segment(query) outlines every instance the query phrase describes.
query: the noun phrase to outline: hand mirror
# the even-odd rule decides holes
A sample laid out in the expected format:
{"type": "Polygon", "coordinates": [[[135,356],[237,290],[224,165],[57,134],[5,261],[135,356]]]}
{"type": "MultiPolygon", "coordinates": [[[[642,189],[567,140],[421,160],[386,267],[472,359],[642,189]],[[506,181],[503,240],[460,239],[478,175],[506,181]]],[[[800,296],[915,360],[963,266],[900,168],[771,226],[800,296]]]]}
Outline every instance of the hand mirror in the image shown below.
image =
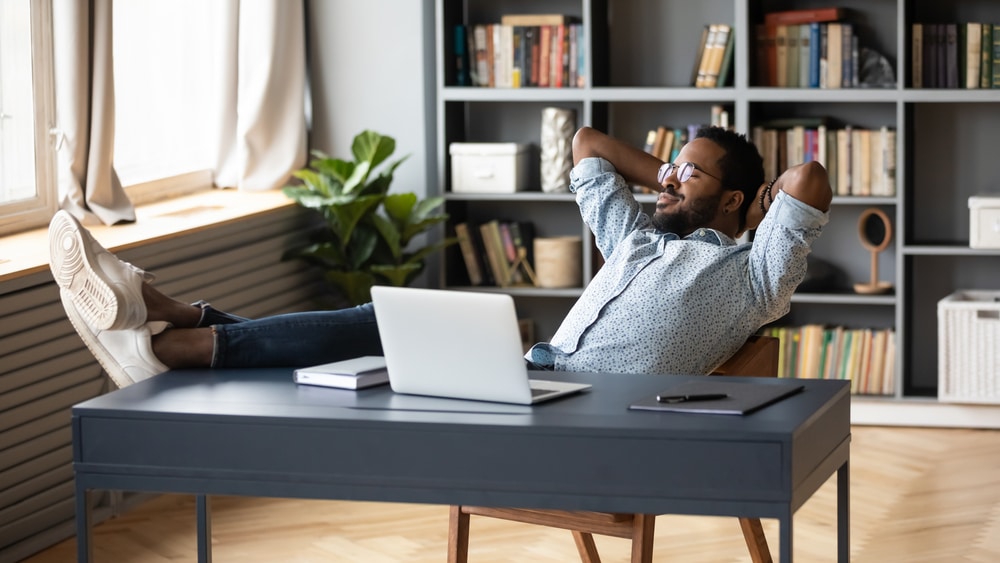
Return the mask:
{"type": "Polygon", "coordinates": [[[870,294],[886,293],[894,287],[892,283],[878,280],[878,254],[888,247],[892,238],[892,226],[888,216],[881,210],[877,208],[869,208],[860,215],[858,223],[858,231],[862,246],[871,253],[871,275],[869,283],[854,283],[854,288],[857,293],[870,294]]]}

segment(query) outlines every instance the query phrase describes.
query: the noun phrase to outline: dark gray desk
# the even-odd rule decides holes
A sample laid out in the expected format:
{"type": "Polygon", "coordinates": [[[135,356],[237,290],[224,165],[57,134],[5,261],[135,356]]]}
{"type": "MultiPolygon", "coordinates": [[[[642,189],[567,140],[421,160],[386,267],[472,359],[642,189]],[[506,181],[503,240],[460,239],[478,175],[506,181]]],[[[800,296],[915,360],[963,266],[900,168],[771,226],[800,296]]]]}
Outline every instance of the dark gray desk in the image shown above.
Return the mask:
{"type": "Polygon", "coordinates": [[[73,407],[73,433],[79,562],[89,562],[91,550],[87,495],[93,489],[198,494],[199,561],[210,561],[210,526],[206,494],[524,507],[777,518],[780,522],[780,558],[792,561],[792,515],[834,472],[838,473],[838,560],[848,562],[850,402],[848,381],[746,379],[749,385],[805,384],[805,391],[745,417],[629,411],[628,404],[691,377],[544,373],[550,378],[592,382],[592,392],[530,407],[396,395],[386,386],[356,392],[294,385],[289,369],[172,371],[73,407]]]}

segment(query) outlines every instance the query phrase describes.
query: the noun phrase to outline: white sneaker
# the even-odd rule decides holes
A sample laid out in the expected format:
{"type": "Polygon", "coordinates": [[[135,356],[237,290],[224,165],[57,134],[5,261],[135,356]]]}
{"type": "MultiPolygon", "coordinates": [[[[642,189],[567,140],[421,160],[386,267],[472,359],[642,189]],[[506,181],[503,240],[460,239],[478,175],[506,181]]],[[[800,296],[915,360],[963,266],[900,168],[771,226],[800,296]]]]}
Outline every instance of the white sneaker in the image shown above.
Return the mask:
{"type": "Polygon", "coordinates": [[[50,267],[55,280],[63,292],[75,306],[76,312],[92,330],[121,330],[141,327],[146,321],[147,310],[142,295],[142,282],[151,279],[150,275],[129,263],[120,260],[105,249],[90,234],[71,214],[61,209],[54,216],[49,227],[50,267]]]}
{"type": "Polygon", "coordinates": [[[169,370],[169,368],[157,360],[152,351],[151,340],[151,324],[143,324],[137,328],[122,330],[102,330],[94,328],[80,313],[68,289],[60,289],[60,296],[69,319],[87,347],[105,370],[116,385],[120,388],[169,370]]]}

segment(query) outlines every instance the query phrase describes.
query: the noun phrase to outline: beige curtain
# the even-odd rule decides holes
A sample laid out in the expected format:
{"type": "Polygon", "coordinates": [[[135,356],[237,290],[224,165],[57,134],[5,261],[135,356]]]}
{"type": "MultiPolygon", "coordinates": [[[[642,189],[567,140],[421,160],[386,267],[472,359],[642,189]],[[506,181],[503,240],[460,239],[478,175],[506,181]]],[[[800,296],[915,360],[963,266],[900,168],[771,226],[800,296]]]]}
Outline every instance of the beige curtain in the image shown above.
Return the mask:
{"type": "Polygon", "coordinates": [[[270,0],[230,0],[233,17],[229,26],[220,32],[220,39],[226,41],[226,53],[217,86],[223,98],[221,105],[223,112],[218,140],[219,151],[215,182],[218,187],[234,187],[244,190],[266,190],[280,187],[287,182],[292,171],[304,166],[307,156],[305,31],[304,1],[270,0]]]}
{"type": "Polygon", "coordinates": [[[106,224],[135,220],[134,208],[125,193],[113,166],[114,130],[114,100],[112,50],[112,0],[54,0],[52,6],[55,91],[59,205],[86,222],[100,221],[106,224]]]}

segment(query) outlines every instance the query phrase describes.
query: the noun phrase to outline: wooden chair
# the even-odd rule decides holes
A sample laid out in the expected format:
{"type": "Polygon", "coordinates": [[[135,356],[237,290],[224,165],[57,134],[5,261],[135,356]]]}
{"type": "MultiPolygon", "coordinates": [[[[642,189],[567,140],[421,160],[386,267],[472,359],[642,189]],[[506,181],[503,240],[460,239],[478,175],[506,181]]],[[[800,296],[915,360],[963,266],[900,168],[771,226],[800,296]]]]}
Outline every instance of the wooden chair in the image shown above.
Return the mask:
{"type": "MultiPolygon", "coordinates": [[[[571,530],[583,563],[600,563],[600,558],[592,535],[597,534],[632,539],[631,559],[632,563],[648,563],[652,561],[655,514],[627,514],[595,512],[476,507],[464,506],[451,506],[449,524],[448,563],[465,563],[468,558],[468,548],[470,515],[485,516],[526,523],[543,525],[571,530]]],[[[774,337],[752,336],[731,358],[714,371],[711,375],[777,376],[778,340],[774,337]]],[[[739,522],[753,563],[771,563],[771,557],[759,518],[741,518],[739,522]]]]}

